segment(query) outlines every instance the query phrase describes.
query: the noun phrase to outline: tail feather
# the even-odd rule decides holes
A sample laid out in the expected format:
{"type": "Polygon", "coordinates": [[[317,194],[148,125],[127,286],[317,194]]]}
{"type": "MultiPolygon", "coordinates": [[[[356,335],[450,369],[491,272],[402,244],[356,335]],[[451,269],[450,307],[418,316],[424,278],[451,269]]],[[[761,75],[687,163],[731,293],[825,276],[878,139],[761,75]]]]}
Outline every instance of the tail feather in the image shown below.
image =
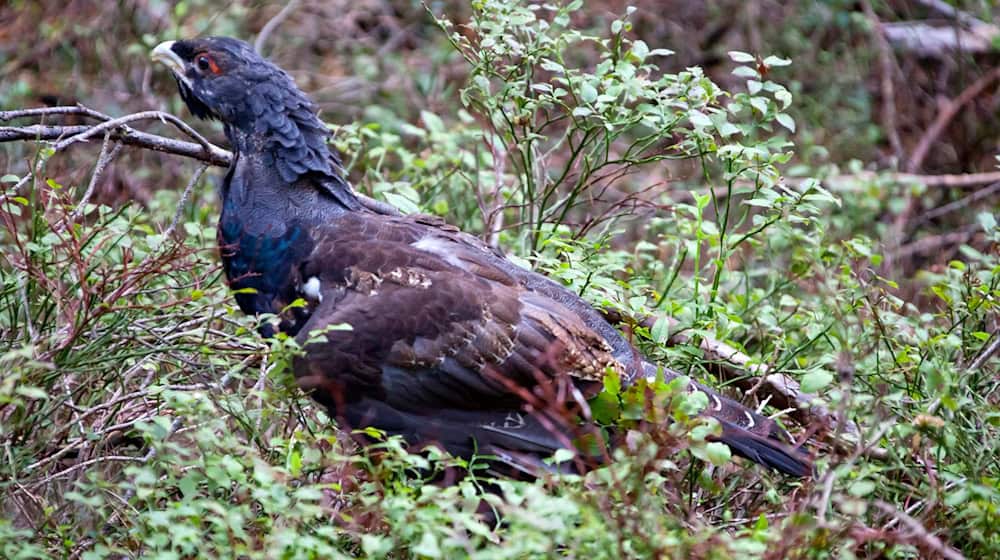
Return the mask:
{"type": "Polygon", "coordinates": [[[790,476],[807,477],[813,473],[813,465],[803,450],[796,448],[775,439],[761,436],[734,425],[724,420],[719,420],[723,428],[722,435],[715,439],[726,444],[738,455],[762,465],[769,467],[790,476]]]}
{"type": "MultiPolygon", "coordinates": [[[[709,404],[701,413],[717,420],[723,428],[722,434],[714,439],[726,444],[738,455],[791,476],[806,477],[813,473],[813,466],[807,454],[801,449],[792,446],[790,436],[776,422],[757,413],[737,402],[720,395],[715,391],[700,384],[692,382],[688,387],[690,391],[702,392],[709,397],[709,404]]],[[[655,376],[656,370],[652,364],[646,363],[644,369],[647,377],[655,376]]],[[[664,368],[663,373],[665,378],[677,377],[682,374],[664,368]]]]}

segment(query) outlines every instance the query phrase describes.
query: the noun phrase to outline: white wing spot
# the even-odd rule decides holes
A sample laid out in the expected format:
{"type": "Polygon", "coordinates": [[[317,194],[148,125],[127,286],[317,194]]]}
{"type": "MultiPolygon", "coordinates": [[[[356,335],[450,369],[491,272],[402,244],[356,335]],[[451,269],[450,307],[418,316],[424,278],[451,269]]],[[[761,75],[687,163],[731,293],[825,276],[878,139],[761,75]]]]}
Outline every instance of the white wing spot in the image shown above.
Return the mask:
{"type": "Polygon", "coordinates": [[[322,302],[321,284],[319,279],[315,275],[306,281],[302,286],[302,290],[306,297],[310,299],[322,302]]]}
{"type": "Polygon", "coordinates": [[[715,395],[710,395],[714,401],[714,405],[713,410],[719,412],[717,411],[721,411],[722,407],[722,403],[719,397],[715,395]]]}
{"type": "Polygon", "coordinates": [[[462,260],[457,257],[452,250],[453,243],[447,240],[433,236],[426,236],[411,244],[415,248],[443,257],[445,261],[454,266],[465,269],[465,265],[462,260]]]}
{"type": "Polygon", "coordinates": [[[748,429],[752,429],[755,425],[755,421],[752,414],[748,411],[744,411],[745,416],[747,417],[748,423],[746,427],[748,429]]]}

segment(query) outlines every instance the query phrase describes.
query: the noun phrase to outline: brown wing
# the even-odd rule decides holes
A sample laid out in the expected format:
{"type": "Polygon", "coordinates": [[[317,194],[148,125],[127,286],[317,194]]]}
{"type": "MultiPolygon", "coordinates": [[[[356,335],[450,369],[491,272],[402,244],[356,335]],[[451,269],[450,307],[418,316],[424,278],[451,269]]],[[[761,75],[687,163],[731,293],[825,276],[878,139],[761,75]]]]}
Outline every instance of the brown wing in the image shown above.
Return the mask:
{"type": "Polygon", "coordinates": [[[317,278],[319,303],[298,336],[306,355],[296,362],[296,375],[321,401],[349,403],[367,397],[380,400],[399,410],[424,412],[440,407],[474,410],[517,408],[519,401],[512,387],[530,387],[551,378],[571,378],[589,393],[596,389],[607,368],[620,369],[605,341],[583,324],[577,316],[557,302],[524,289],[518,282],[471,251],[441,254],[447,241],[434,237],[429,229],[390,222],[373,229],[372,221],[340,223],[322,234],[301,275],[305,284],[317,278]]]}

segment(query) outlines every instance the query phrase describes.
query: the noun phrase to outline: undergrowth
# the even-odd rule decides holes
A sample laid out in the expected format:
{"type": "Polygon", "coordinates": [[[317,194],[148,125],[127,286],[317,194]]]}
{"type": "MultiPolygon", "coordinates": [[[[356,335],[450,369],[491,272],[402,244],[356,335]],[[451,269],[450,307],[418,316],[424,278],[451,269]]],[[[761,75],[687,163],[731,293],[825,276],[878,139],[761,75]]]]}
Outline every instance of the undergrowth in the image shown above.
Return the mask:
{"type": "Polygon", "coordinates": [[[696,67],[666,73],[657,60],[672,54],[631,38],[631,10],[596,35],[572,25],[581,2],[554,6],[482,0],[461,27],[443,17],[435,21],[469,69],[453,115],[423,110],[419,126],[391,118],[339,127],[335,141],[362,189],[410,211],[437,212],[561,281],[596,305],[636,317],[661,318],[629,329],[635,343],[652,357],[712,386],[720,366],[698,346],[703,339],[721,340],[793,379],[842,420],[830,427],[801,422],[795,411],[775,410],[763,390],[734,395],[778,417],[816,456],[817,472],[811,480],[792,481],[731,458],[727,448],[704,441],[714,428],[696,417],[700,404],[673,381],[622,389],[608,379],[609,399],[594,407],[600,421],[619,425],[626,434],[610,465],[584,477],[554,476],[532,482],[490,479],[475,464],[437,455],[409,453],[397,438],[361,450],[297,389],[287,369],[289,341],[261,341],[223,286],[214,247],[215,199],[210,179],[191,185],[197,201],[176,214],[181,190],[160,192],[145,205],[98,206],[78,203],[85,184],[61,184],[45,170],[62,155],[40,145],[28,172],[3,176],[0,291],[0,554],[5,558],[81,557],[220,558],[456,558],[586,557],[591,558],[915,558],[947,555],[954,545],[971,559],[1000,556],[1000,446],[997,359],[976,359],[996,331],[1000,276],[995,215],[977,216],[991,252],[964,247],[961,260],[917,274],[923,289],[916,302],[899,298],[897,280],[882,276],[882,247],[866,223],[872,202],[857,194],[877,187],[863,182],[828,190],[818,181],[784,179],[783,168],[792,157],[792,94],[779,82],[785,58],[729,53],[739,87],[724,91],[696,67]],[[449,486],[436,481],[454,470],[471,473],[449,486]]]}

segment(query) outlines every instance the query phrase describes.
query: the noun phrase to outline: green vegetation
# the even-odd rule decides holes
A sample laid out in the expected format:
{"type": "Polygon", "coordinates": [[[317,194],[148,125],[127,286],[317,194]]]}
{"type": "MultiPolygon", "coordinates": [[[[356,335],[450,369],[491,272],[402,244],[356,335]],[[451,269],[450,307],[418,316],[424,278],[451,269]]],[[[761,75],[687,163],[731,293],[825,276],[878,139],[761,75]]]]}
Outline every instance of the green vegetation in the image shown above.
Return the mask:
{"type": "MultiPolygon", "coordinates": [[[[831,39],[832,29],[860,41],[871,33],[870,20],[846,2],[794,3],[771,21],[750,21],[776,37],[755,49],[698,44],[699,36],[657,32],[674,17],[702,20],[723,37],[733,6],[722,2],[663,16],[653,6],[612,16],[610,7],[482,0],[468,6],[366,5],[332,15],[313,5],[284,24],[302,27],[270,37],[275,58],[321,101],[335,138],[358,189],[410,211],[435,212],[565,283],[596,305],[649,321],[629,325],[635,340],[651,356],[712,386],[733,384],[735,397],[777,415],[816,454],[817,476],[808,481],[792,481],[731,458],[726,447],[704,441],[714,427],[694,416],[701,404],[674,384],[652,383],[594,405],[599,420],[631,430],[610,466],[583,477],[555,477],[534,482],[486,480],[473,464],[431,454],[409,454],[397,438],[361,451],[297,388],[285,364],[294,350],[286,340],[260,340],[253,319],[242,316],[220,278],[215,245],[215,168],[200,176],[194,160],[126,148],[103,171],[100,138],[57,153],[48,142],[7,143],[0,155],[0,505],[0,556],[7,558],[460,558],[849,558],[1000,557],[1000,361],[982,354],[998,335],[1000,240],[995,193],[976,199],[861,169],[891,170],[893,156],[876,157],[890,133],[879,116],[878,81],[866,82],[876,47],[831,39]],[[839,420],[824,426],[812,415],[777,409],[752,377],[758,364],[789,376],[839,420]],[[703,350],[705,340],[722,341],[753,358],[742,370],[703,350]],[[338,104],[308,71],[344,74],[338,104]],[[450,487],[433,480],[449,466],[473,473],[450,487]],[[963,235],[928,251],[919,244],[953,233],[963,235]],[[663,408],[638,407],[648,389],[663,408]],[[486,508],[500,514],[498,527],[476,513],[486,508]],[[933,214],[950,202],[957,211],[933,214]]],[[[123,16],[116,6],[43,17],[43,2],[14,2],[0,9],[12,24],[28,26],[54,54],[47,68],[36,53],[0,47],[0,64],[11,78],[0,97],[3,108],[34,106],[52,91],[114,116],[164,105],[188,120],[164,72],[144,75],[149,47],[163,39],[207,33],[253,37],[276,11],[250,2],[217,13],[210,2],[149,2],[123,16]],[[89,28],[71,18],[86,16],[109,27],[89,28]],[[107,90],[138,92],[127,103],[107,90]]],[[[981,147],[997,130],[994,114],[968,126],[970,139],[941,138],[950,148],[928,156],[926,170],[954,173],[989,171],[996,160],[981,147]]],[[[900,123],[918,117],[904,111],[931,77],[898,82],[900,123]]],[[[197,127],[217,139],[211,122],[197,127]]]]}

